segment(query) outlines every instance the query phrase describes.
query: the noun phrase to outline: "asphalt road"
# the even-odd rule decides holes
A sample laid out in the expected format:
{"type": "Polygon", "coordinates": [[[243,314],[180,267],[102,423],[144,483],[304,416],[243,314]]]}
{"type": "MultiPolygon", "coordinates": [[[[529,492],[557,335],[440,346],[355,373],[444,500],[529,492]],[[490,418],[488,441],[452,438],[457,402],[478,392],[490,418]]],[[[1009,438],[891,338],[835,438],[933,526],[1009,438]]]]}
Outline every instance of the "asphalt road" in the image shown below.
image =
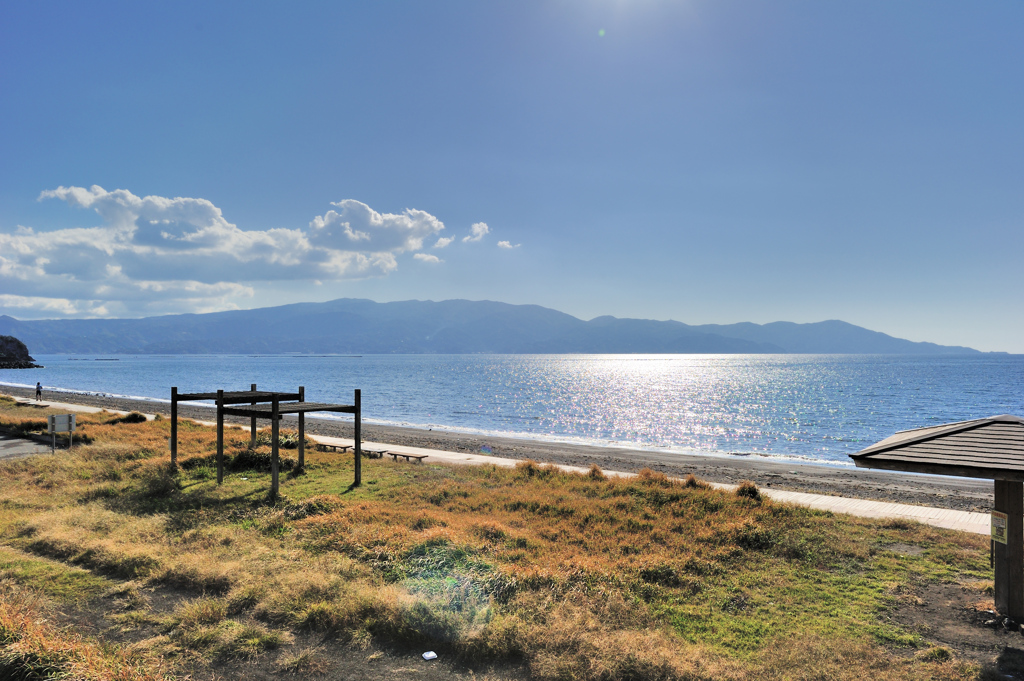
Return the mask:
{"type": "Polygon", "coordinates": [[[19,458],[35,454],[48,452],[50,448],[40,443],[33,441],[20,438],[7,434],[0,433],[0,461],[19,458]]]}

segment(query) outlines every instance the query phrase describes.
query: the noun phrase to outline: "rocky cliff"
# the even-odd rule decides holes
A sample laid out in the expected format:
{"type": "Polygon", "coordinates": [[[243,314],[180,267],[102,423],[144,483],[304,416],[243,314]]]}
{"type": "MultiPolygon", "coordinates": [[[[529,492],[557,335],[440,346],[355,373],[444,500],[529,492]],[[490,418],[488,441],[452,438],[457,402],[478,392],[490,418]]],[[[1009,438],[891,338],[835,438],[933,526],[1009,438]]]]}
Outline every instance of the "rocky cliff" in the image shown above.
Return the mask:
{"type": "Polygon", "coordinates": [[[0,369],[41,368],[30,355],[26,346],[23,342],[12,336],[0,335],[0,369]]]}

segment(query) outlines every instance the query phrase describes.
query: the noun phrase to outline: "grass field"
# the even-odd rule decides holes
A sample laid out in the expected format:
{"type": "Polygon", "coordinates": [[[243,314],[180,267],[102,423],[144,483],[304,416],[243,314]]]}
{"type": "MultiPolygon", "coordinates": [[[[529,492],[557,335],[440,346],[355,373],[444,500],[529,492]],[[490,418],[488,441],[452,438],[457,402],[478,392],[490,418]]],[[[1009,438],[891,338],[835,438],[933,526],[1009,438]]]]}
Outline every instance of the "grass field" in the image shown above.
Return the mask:
{"type": "MultiPolygon", "coordinates": [[[[363,462],[363,486],[351,490],[352,456],[307,451],[307,468],[283,477],[281,499],[268,503],[267,447],[249,450],[247,432],[228,430],[229,473],[218,487],[212,465],[214,430],[187,422],[179,426],[181,469],[169,470],[167,420],[131,423],[103,414],[79,417],[79,428],[90,444],[67,451],[0,464],[0,677],[17,669],[66,671],[78,679],[146,679],[232,675],[232,669],[330,673],[332,648],[366,652],[365,658],[431,649],[463,671],[544,679],[918,679],[1005,678],[987,664],[931,642],[926,632],[902,627],[890,614],[913,603],[930,583],[957,588],[982,602],[991,586],[987,538],[900,522],[867,521],[773,503],[749,486],[732,495],[648,472],[633,480],[606,479],[596,467],[589,475],[569,475],[527,462],[514,469],[363,462]]],[[[45,413],[0,400],[0,425],[30,430],[44,421],[45,413]]]]}

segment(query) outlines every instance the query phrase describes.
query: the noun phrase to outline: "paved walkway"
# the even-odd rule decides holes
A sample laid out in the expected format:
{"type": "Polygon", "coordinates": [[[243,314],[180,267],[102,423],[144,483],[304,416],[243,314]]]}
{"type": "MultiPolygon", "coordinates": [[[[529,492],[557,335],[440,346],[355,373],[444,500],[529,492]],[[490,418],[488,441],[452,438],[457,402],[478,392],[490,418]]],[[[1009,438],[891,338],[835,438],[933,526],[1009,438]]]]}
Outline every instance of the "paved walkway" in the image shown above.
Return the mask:
{"type": "Polygon", "coordinates": [[[50,451],[50,447],[35,441],[29,440],[6,434],[0,433],[0,461],[28,456],[35,454],[42,453],[50,451]]]}
{"type": "MultiPolygon", "coordinates": [[[[49,408],[71,412],[86,413],[99,413],[105,411],[112,414],[126,415],[131,412],[112,409],[106,409],[99,407],[74,404],[55,401],[45,399],[40,401],[16,398],[16,400],[19,404],[41,408],[49,408]]],[[[156,416],[152,414],[145,414],[147,420],[153,420],[156,416]]]]}
{"type": "MultiPolygon", "coordinates": [[[[815,509],[871,518],[886,518],[910,520],[933,526],[986,535],[990,534],[990,515],[983,513],[975,513],[946,509],[771,489],[761,488],[762,494],[776,501],[790,503],[815,509]]],[[[364,441],[363,448],[422,455],[426,455],[431,462],[442,462],[465,465],[494,465],[512,468],[520,461],[484,455],[460,453],[364,441]]],[[[18,400],[23,403],[63,410],[87,413],[97,413],[104,410],[96,407],[49,401],[18,400]]],[[[328,444],[352,446],[353,441],[349,439],[321,436],[308,436],[313,440],[328,444]]],[[[634,477],[633,473],[604,471],[606,475],[614,477],[634,477]]],[[[559,466],[562,470],[586,473],[588,469],[579,467],[559,466]]],[[[731,491],[737,486],[719,483],[710,483],[716,488],[731,491]]],[[[106,410],[111,413],[124,414],[129,412],[113,410],[106,410]]],[[[215,425],[215,422],[199,421],[207,425],[215,425]]],[[[152,419],[154,415],[146,414],[147,418],[152,419]]]]}

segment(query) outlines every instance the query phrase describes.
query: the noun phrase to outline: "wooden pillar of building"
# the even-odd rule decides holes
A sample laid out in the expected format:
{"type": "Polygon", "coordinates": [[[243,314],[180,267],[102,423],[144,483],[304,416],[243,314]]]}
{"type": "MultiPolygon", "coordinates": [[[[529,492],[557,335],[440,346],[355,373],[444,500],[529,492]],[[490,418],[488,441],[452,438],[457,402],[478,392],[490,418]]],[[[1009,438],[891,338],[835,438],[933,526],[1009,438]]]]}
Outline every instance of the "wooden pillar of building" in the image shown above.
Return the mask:
{"type": "Polygon", "coordinates": [[[361,393],[360,389],[355,389],[354,396],[354,463],[354,486],[361,486],[361,393]]]}
{"type": "Polygon", "coordinates": [[[995,541],[993,548],[995,605],[998,612],[1018,622],[1024,622],[1024,483],[997,479],[994,483],[994,494],[995,510],[1006,514],[1006,545],[995,541]]]}
{"type": "Polygon", "coordinates": [[[272,423],[272,459],[271,466],[272,480],[270,497],[273,501],[277,499],[279,490],[279,446],[278,442],[279,436],[279,398],[275,395],[272,402],[272,411],[271,415],[272,423]]]}
{"type": "MultiPolygon", "coordinates": [[[[257,429],[257,417],[252,415],[250,426],[250,448],[254,449],[256,445],[257,429]]],[[[257,390],[257,383],[251,383],[251,390],[254,394],[257,390]]],[[[256,407],[255,394],[252,403],[251,401],[251,406],[255,408],[256,407]]]]}
{"type": "Polygon", "coordinates": [[[217,449],[216,454],[217,476],[217,484],[220,485],[223,481],[223,453],[224,435],[223,390],[217,390],[217,419],[216,423],[217,433],[217,449]]]}
{"type": "Polygon", "coordinates": [[[172,469],[177,468],[177,391],[177,387],[171,387],[171,413],[170,436],[170,447],[171,465],[172,469]]]}
{"type": "MultiPolygon", "coordinates": [[[[304,424],[304,413],[299,412],[298,417],[298,466],[299,470],[304,470],[304,439],[305,435],[304,424]]],[[[298,390],[299,398],[299,403],[304,403],[304,386],[300,386],[298,390]]]]}

